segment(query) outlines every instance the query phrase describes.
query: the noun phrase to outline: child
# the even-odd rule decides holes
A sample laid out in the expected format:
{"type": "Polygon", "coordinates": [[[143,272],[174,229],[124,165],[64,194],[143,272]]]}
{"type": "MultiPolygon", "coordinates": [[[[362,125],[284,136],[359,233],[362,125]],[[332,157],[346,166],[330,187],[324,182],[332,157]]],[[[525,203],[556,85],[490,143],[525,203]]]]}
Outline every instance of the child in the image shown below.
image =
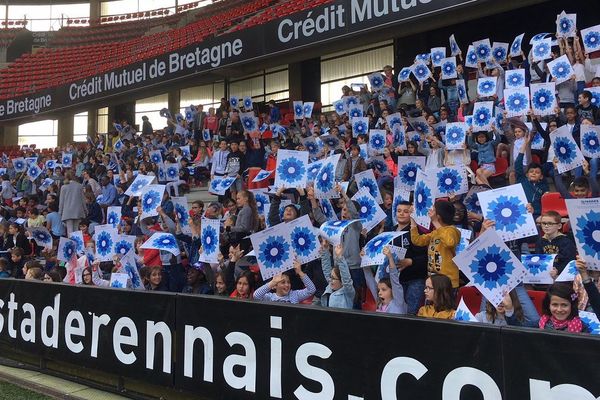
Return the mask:
{"type": "Polygon", "coordinates": [[[515,162],[515,170],[517,182],[521,183],[527,199],[533,208],[533,216],[535,220],[541,215],[541,198],[543,194],[549,191],[549,187],[544,177],[541,166],[536,163],[530,163],[525,171],[523,167],[523,161],[525,153],[529,147],[532,135],[527,135],[515,162]]]}
{"type": "Polygon", "coordinates": [[[495,131],[491,132],[492,136],[492,140],[489,140],[489,132],[477,132],[475,142],[470,128],[467,132],[468,145],[470,149],[477,152],[477,161],[479,167],[476,172],[476,183],[489,186],[489,182],[488,178],[496,172],[495,165],[496,160],[495,153],[495,147],[500,141],[500,136],[495,131]]]}
{"type": "Polygon", "coordinates": [[[417,315],[423,317],[442,319],[453,319],[455,314],[454,298],[452,291],[452,285],[450,280],[447,276],[439,274],[433,274],[428,277],[425,283],[425,287],[424,292],[426,301],[426,305],[422,306],[419,310],[417,315]]]}
{"type": "Polygon", "coordinates": [[[569,237],[560,232],[562,226],[560,213],[552,210],[542,214],[540,222],[543,234],[538,240],[536,246],[536,254],[557,254],[554,263],[554,267],[560,273],[570,261],[575,259],[577,251],[574,243],[569,237]]]}
{"type": "Polygon", "coordinates": [[[10,273],[7,270],[8,261],[4,258],[0,258],[0,278],[8,278],[10,277],[10,273]]]}
{"type": "Polygon", "coordinates": [[[23,249],[16,247],[10,249],[9,254],[10,252],[10,260],[7,266],[7,272],[9,272],[11,277],[18,278],[23,278],[24,274],[22,273],[22,269],[24,265],[23,257],[24,253],[23,249]]]}
{"type": "Polygon", "coordinates": [[[567,331],[573,333],[578,333],[583,331],[584,327],[582,322],[578,316],[578,298],[571,284],[558,282],[551,285],[547,292],[542,305],[542,309],[543,313],[538,324],[540,328],[546,330],[567,331]]]}
{"type": "Polygon", "coordinates": [[[221,271],[217,271],[215,275],[215,292],[214,294],[218,296],[225,297],[229,296],[226,284],[225,274],[221,271]]]}
{"type": "Polygon", "coordinates": [[[9,206],[12,206],[12,198],[16,195],[17,191],[13,186],[11,182],[8,174],[3,174],[1,178],[2,179],[1,184],[1,192],[3,203],[9,206]]]}
{"type": "Polygon", "coordinates": [[[583,285],[588,297],[588,304],[591,309],[596,315],[598,317],[600,317],[600,292],[598,288],[598,276],[600,273],[597,271],[588,271],[586,263],[581,257],[577,257],[576,262],[576,266],[580,276],[581,276],[582,282],[583,285]],[[594,283],[590,274],[594,274],[596,279],[594,283]]]}
{"type": "Polygon", "coordinates": [[[498,326],[505,326],[509,325],[516,326],[522,326],[522,324],[525,319],[524,313],[517,295],[515,291],[512,291],[505,295],[502,302],[495,308],[489,301],[486,301],[486,307],[485,311],[482,311],[475,316],[479,322],[491,324],[498,326]]]}
{"type": "Polygon", "coordinates": [[[425,140],[421,140],[419,144],[419,152],[427,156],[426,164],[425,169],[436,168],[440,168],[444,166],[445,146],[441,139],[440,134],[434,133],[425,137],[425,140]],[[427,142],[429,147],[425,147],[425,142],[427,142]]]}
{"type": "Polygon", "coordinates": [[[28,213],[27,226],[31,228],[36,227],[40,227],[44,225],[45,220],[44,216],[42,216],[37,208],[33,208],[28,211],[28,213]]]}
{"type": "Polygon", "coordinates": [[[301,263],[296,259],[293,263],[294,271],[300,278],[305,285],[305,289],[297,290],[291,290],[290,276],[285,273],[278,274],[271,279],[271,281],[265,284],[256,290],[253,295],[254,299],[260,300],[298,304],[312,296],[315,293],[316,289],[310,278],[303,272],[301,263]],[[276,292],[271,293],[272,289],[276,292]]]}
{"type": "Polygon", "coordinates": [[[420,234],[418,230],[416,222],[411,217],[411,230],[410,234],[412,243],[417,246],[429,246],[428,255],[428,270],[429,274],[439,273],[448,276],[452,283],[452,287],[457,289],[459,285],[459,270],[452,260],[455,255],[456,246],[460,243],[461,234],[453,224],[455,211],[454,206],[451,202],[445,201],[437,201],[429,212],[431,221],[435,228],[431,233],[425,234],[420,234]]]}
{"type": "Polygon", "coordinates": [[[389,246],[383,248],[383,253],[387,260],[389,268],[389,278],[383,278],[376,284],[375,279],[369,267],[363,268],[367,286],[371,292],[372,296],[377,300],[377,307],[376,312],[403,314],[407,314],[407,306],[404,297],[403,287],[399,283],[399,272],[392,252],[389,246]]]}
{"type": "Polygon", "coordinates": [[[327,242],[323,240],[323,245],[321,251],[321,262],[323,273],[327,280],[328,284],[321,298],[321,304],[326,307],[342,308],[347,309],[352,309],[355,295],[355,291],[349,269],[346,261],[343,255],[343,248],[342,244],[336,245],[334,249],[334,261],[337,266],[332,268],[331,263],[331,256],[329,252],[329,246],[327,242]]]}
{"type": "Polygon", "coordinates": [[[239,275],[235,283],[235,290],[231,293],[230,297],[240,299],[251,299],[254,288],[255,282],[254,275],[249,271],[245,271],[240,275],[239,275]]]}

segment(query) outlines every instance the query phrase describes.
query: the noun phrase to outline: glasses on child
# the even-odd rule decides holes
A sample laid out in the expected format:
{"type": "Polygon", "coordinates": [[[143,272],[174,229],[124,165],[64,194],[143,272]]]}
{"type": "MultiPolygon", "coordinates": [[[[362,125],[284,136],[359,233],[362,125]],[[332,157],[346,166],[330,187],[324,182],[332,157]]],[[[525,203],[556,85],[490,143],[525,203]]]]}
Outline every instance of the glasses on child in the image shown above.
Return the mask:
{"type": "Polygon", "coordinates": [[[541,225],[544,226],[551,226],[558,225],[561,223],[551,222],[541,222],[541,225]]]}

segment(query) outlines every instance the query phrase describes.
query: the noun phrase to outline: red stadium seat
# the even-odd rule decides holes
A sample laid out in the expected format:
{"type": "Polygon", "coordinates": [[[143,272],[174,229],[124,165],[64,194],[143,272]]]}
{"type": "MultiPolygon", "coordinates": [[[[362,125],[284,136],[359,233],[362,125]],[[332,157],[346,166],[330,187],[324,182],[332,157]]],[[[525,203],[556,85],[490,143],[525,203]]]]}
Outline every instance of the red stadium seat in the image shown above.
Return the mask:
{"type": "Polygon", "coordinates": [[[481,306],[482,298],[482,294],[475,287],[469,286],[464,286],[459,289],[456,301],[457,305],[461,299],[464,299],[465,304],[470,311],[475,315],[479,312],[481,306]]]}
{"type": "Polygon", "coordinates": [[[548,192],[543,194],[541,198],[541,212],[544,213],[551,210],[558,212],[563,218],[568,218],[568,213],[565,200],[558,192],[548,192]]]}
{"type": "Polygon", "coordinates": [[[543,301],[547,293],[543,291],[539,291],[529,290],[527,291],[528,295],[534,304],[539,315],[543,315],[542,307],[543,301]]]}

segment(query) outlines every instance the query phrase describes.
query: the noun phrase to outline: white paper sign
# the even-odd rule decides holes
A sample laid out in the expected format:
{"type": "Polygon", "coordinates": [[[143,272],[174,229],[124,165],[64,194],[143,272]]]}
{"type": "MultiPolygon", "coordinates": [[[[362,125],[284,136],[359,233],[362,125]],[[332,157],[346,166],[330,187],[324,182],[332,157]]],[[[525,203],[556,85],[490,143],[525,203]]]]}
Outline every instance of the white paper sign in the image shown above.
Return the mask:
{"type": "Polygon", "coordinates": [[[566,199],[566,204],[572,229],[579,254],[583,257],[587,264],[588,269],[593,270],[600,270],[600,198],[587,198],[585,199],[566,199]]]}

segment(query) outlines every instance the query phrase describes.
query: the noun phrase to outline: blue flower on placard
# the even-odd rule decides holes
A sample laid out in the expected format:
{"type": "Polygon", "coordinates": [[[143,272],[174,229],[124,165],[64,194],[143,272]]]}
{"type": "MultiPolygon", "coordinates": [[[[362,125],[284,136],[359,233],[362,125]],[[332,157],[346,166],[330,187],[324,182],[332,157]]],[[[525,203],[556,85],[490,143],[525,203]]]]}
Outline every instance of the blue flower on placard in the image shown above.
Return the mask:
{"type": "Polygon", "coordinates": [[[426,216],[430,207],[432,206],[431,191],[425,184],[422,180],[416,183],[414,197],[415,195],[415,212],[417,216],[426,216]]]}
{"type": "Polygon", "coordinates": [[[307,180],[312,182],[313,181],[314,181],[322,165],[322,163],[321,162],[317,162],[315,163],[309,164],[307,174],[307,180]]]}
{"type": "Polygon", "coordinates": [[[367,221],[367,222],[371,221],[374,217],[376,213],[376,209],[377,205],[374,200],[366,196],[361,196],[355,199],[358,204],[358,208],[359,218],[367,221]]]}
{"type": "Polygon", "coordinates": [[[306,227],[297,227],[292,230],[291,235],[291,239],[292,243],[295,253],[301,256],[308,256],[316,249],[318,238],[306,227]]]}
{"type": "Polygon", "coordinates": [[[429,131],[429,125],[425,122],[421,121],[418,121],[411,123],[411,125],[415,131],[421,134],[427,134],[429,131]]]}
{"type": "Polygon", "coordinates": [[[265,209],[265,205],[269,203],[269,197],[261,193],[255,193],[255,198],[257,206],[257,210],[259,214],[264,214],[265,209]]]}
{"type": "Polygon", "coordinates": [[[16,171],[21,171],[25,169],[25,162],[22,160],[14,160],[13,163],[14,167],[16,171]]]}
{"type": "Polygon", "coordinates": [[[383,79],[381,75],[377,74],[378,75],[372,76],[371,75],[370,80],[371,86],[375,89],[377,89],[382,87],[384,83],[383,79]]]}
{"type": "Polygon", "coordinates": [[[444,75],[449,76],[453,75],[455,72],[455,70],[456,68],[454,63],[450,61],[448,61],[444,63],[443,62],[442,69],[444,71],[444,75]]]}
{"type": "Polygon", "coordinates": [[[431,56],[431,54],[429,53],[421,53],[423,54],[419,54],[416,56],[416,60],[419,61],[426,63],[428,63],[431,56]]]}
{"type": "Polygon", "coordinates": [[[533,148],[537,146],[543,146],[544,142],[544,140],[542,136],[538,133],[536,133],[536,134],[531,142],[532,149],[533,148]]]}
{"type": "Polygon", "coordinates": [[[564,137],[558,137],[555,141],[553,145],[556,156],[562,164],[568,164],[574,161],[577,155],[576,150],[576,145],[570,140],[564,137]]]}
{"type": "Polygon", "coordinates": [[[377,255],[382,252],[384,247],[395,237],[389,234],[380,234],[368,242],[365,248],[365,252],[367,257],[373,257],[377,255]]]}
{"type": "Polygon", "coordinates": [[[464,129],[458,126],[453,126],[446,130],[446,143],[449,145],[455,145],[459,144],[464,141],[465,133],[464,129]]]}
{"type": "Polygon", "coordinates": [[[600,253],[600,213],[595,211],[589,211],[586,215],[579,217],[576,222],[577,229],[575,230],[575,234],[584,251],[589,255],[596,256],[600,253]]]}
{"type": "Polygon", "coordinates": [[[167,175],[169,179],[174,179],[178,177],[179,173],[178,167],[176,166],[171,166],[167,168],[167,175]]]}
{"type": "Polygon", "coordinates": [[[245,131],[252,132],[256,130],[257,128],[256,120],[252,117],[244,117],[242,118],[242,122],[245,131]]]}
{"type": "Polygon", "coordinates": [[[443,135],[445,134],[446,126],[442,124],[438,125],[434,128],[435,133],[437,133],[441,135],[443,135]]]}
{"type": "Polygon", "coordinates": [[[227,178],[221,179],[219,183],[219,190],[228,190],[229,188],[233,183],[236,179],[235,177],[229,177],[227,178]]]}
{"type": "Polygon", "coordinates": [[[466,311],[462,310],[457,310],[454,317],[454,320],[459,321],[464,321],[468,322],[471,321],[471,317],[470,316],[466,311]]]}
{"type": "Polygon", "coordinates": [[[70,166],[71,164],[72,158],[69,156],[67,155],[62,158],[62,162],[63,166],[70,166]]]}
{"type": "Polygon", "coordinates": [[[416,77],[420,80],[422,80],[428,77],[429,75],[429,70],[427,66],[423,65],[417,65],[414,69],[414,73],[416,77]]]}
{"type": "Polygon", "coordinates": [[[373,149],[382,150],[385,146],[385,138],[383,135],[377,134],[371,134],[370,140],[370,144],[373,149]]]}
{"type": "Polygon", "coordinates": [[[485,60],[489,58],[491,50],[490,46],[484,43],[479,43],[476,49],[476,51],[479,59],[485,60]]]}
{"type": "Polygon", "coordinates": [[[544,58],[548,56],[550,52],[550,46],[545,42],[540,42],[535,45],[535,46],[533,50],[534,54],[537,58],[544,58]]]}
{"type": "Polygon", "coordinates": [[[333,148],[337,147],[339,144],[339,139],[333,136],[328,136],[330,137],[325,137],[321,139],[322,141],[330,147],[333,148]]]}
{"type": "Polygon", "coordinates": [[[562,62],[562,61],[555,64],[552,69],[552,74],[555,78],[559,79],[563,79],[568,77],[568,76],[571,71],[571,65],[566,62],[562,62]]]}
{"type": "Polygon", "coordinates": [[[322,212],[326,219],[330,220],[336,217],[335,212],[331,203],[328,199],[322,199],[320,202],[322,212]]]}
{"type": "Polygon", "coordinates": [[[47,232],[39,230],[37,230],[33,232],[34,238],[38,241],[42,243],[51,243],[52,239],[51,235],[47,232]]]}
{"type": "Polygon", "coordinates": [[[386,163],[380,159],[374,158],[371,161],[371,166],[378,172],[383,175],[389,172],[388,168],[386,163]]]}
{"type": "Polygon", "coordinates": [[[411,69],[407,67],[406,67],[402,69],[399,74],[399,80],[404,81],[408,80],[410,76],[411,72],[411,69]]]}
{"type": "Polygon", "coordinates": [[[252,99],[248,97],[245,97],[243,101],[244,107],[247,109],[251,109],[253,105],[252,99]]]}
{"type": "Polygon", "coordinates": [[[162,158],[160,153],[158,152],[153,152],[150,156],[152,162],[156,164],[162,163],[162,158]]]}
{"type": "Polygon", "coordinates": [[[175,212],[178,219],[178,220],[182,226],[187,226],[189,222],[189,215],[186,209],[182,204],[176,203],[174,205],[175,212]]]}
{"type": "Polygon", "coordinates": [[[115,253],[119,255],[124,255],[128,253],[133,247],[131,243],[126,240],[122,240],[115,243],[114,248],[115,253]]]}
{"type": "Polygon", "coordinates": [[[160,204],[161,198],[158,192],[154,190],[150,190],[143,195],[142,200],[142,206],[143,212],[150,212],[156,209],[160,204]]]}
{"type": "Polygon", "coordinates": [[[480,204],[477,194],[476,195],[475,193],[471,195],[466,197],[463,202],[464,203],[467,210],[477,214],[481,214],[482,210],[480,204]]]}
{"type": "Polygon", "coordinates": [[[357,106],[359,103],[358,98],[355,96],[349,96],[345,98],[345,102],[348,107],[349,108],[353,106],[357,106]]]}
{"type": "Polygon", "coordinates": [[[349,116],[352,118],[358,118],[363,116],[363,112],[362,108],[356,107],[354,107],[349,110],[349,116]]]}
{"type": "Polygon", "coordinates": [[[467,53],[467,59],[471,65],[477,64],[478,60],[478,58],[477,53],[473,50],[472,50],[467,53]]]}
{"type": "Polygon", "coordinates": [[[573,28],[573,24],[572,20],[566,17],[561,17],[558,23],[559,31],[560,33],[565,34],[569,33],[573,28]]]}
{"type": "Polygon", "coordinates": [[[600,47],[600,32],[596,31],[591,31],[587,32],[583,39],[584,43],[588,50],[593,49],[591,50],[598,48],[596,47],[600,47]]]}
{"type": "Polygon", "coordinates": [[[217,179],[213,179],[210,183],[210,190],[213,192],[218,192],[221,181],[221,179],[215,178],[217,179]]]}
{"type": "Polygon", "coordinates": [[[438,188],[440,189],[440,193],[445,194],[449,194],[458,192],[460,190],[463,178],[460,175],[456,170],[447,168],[443,168],[440,172],[437,173],[438,183],[438,188]]]}
{"type": "Polygon", "coordinates": [[[364,179],[359,182],[358,187],[360,189],[364,187],[365,188],[369,191],[369,193],[373,198],[377,198],[379,193],[379,189],[376,182],[371,179],[364,179]]]}
{"type": "Polygon", "coordinates": [[[300,117],[298,116],[303,116],[304,114],[303,104],[301,103],[299,103],[294,105],[294,110],[295,116],[300,117]]]}
{"type": "Polygon", "coordinates": [[[506,60],[507,56],[507,52],[505,48],[503,47],[498,47],[493,50],[494,58],[494,59],[498,61],[502,61],[506,60]]]}
{"type": "Polygon", "coordinates": [[[531,275],[537,275],[544,271],[550,259],[549,255],[535,255],[528,258],[524,264],[528,270],[531,275]]]}
{"type": "Polygon", "coordinates": [[[33,178],[37,178],[41,173],[41,171],[38,166],[34,164],[29,168],[28,175],[33,178]]]}
{"type": "Polygon", "coordinates": [[[320,171],[320,176],[317,176],[315,183],[316,187],[322,192],[325,193],[330,191],[334,188],[335,174],[334,167],[332,163],[327,163],[320,171]]]}
{"type": "Polygon", "coordinates": [[[107,218],[107,224],[109,224],[115,227],[119,224],[120,220],[120,216],[114,211],[112,211],[108,213],[107,218]]]}
{"type": "Polygon", "coordinates": [[[122,140],[121,142],[120,140],[115,143],[114,148],[116,151],[120,151],[122,149],[123,145],[122,140]]]}
{"type": "Polygon", "coordinates": [[[511,94],[506,101],[506,105],[507,109],[513,112],[520,112],[525,110],[529,107],[529,102],[526,96],[519,92],[514,92],[516,93],[511,94]]]}
{"type": "Polygon", "coordinates": [[[493,245],[486,249],[479,250],[469,267],[472,273],[474,282],[488,289],[492,290],[499,286],[507,284],[509,279],[509,275],[515,269],[510,259],[510,252],[501,249],[497,246],[493,245]]]}
{"type": "Polygon", "coordinates": [[[596,153],[600,151],[600,142],[597,134],[593,131],[587,131],[583,136],[581,140],[583,147],[587,152],[592,153],[596,153]]]}
{"type": "Polygon", "coordinates": [[[405,141],[404,140],[404,131],[401,127],[400,125],[394,125],[393,132],[393,142],[394,146],[403,146],[405,141]]]}
{"type": "Polygon", "coordinates": [[[328,222],[323,226],[322,230],[328,237],[332,237],[336,235],[340,230],[342,230],[348,226],[351,222],[350,220],[344,220],[342,221],[338,221],[328,222]]]}
{"type": "Polygon", "coordinates": [[[289,158],[282,160],[279,166],[278,170],[278,174],[280,179],[288,183],[294,183],[298,181],[305,173],[305,167],[301,161],[294,157],[289,157],[289,158]]]}
{"type": "Polygon", "coordinates": [[[217,250],[218,236],[218,232],[210,225],[208,225],[203,229],[201,238],[203,250],[207,253],[213,253],[217,250]]]}
{"type": "Polygon", "coordinates": [[[309,117],[312,113],[313,108],[311,104],[307,103],[306,102],[303,106],[303,114],[306,118],[307,114],[309,117]]]}
{"type": "Polygon", "coordinates": [[[523,75],[520,73],[509,73],[507,81],[508,82],[508,86],[512,88],[517,88],[523,86],[525,82],[524,79],[523,75]]]}
{"type": "Polygon", "coordinates": [[[306,141],[304,145],[310,154],[314,154],[318,153],[319,149],[319,148],[316,142],[312,141],[306,141]]]}
{"type": "Polygon", "coordinates": [[[142,180],[138,180],[134,182],[133,181],[131,188],[131,192],[135,194],[139,193],[140,190],[145,186],[146,186],[146,181],[142,180]]]}
{"type": "Polygon", "coordinates": [[[457,84],[457,88],[458,94],[460,99],[466,99],[466,90],[463,84],[457,84]]]}
{"type": "Polygon", "coordinates": [[[357,120],[359,121],[354,122],[353,127],[353,132],[356,134],[354,135],[365,134],[368,132],[368,124],[361,120],[357,120]]]}
{"type": "Polygon", "coordinates": [[[544,111],[551,107],[553,103],[552,100],[555,95],[548,90],[544,88],[538,90],[533,94],[532,98],[532,102],[536,109],[544,111]]]}
{"type": "Polygon", "coordinates": [[[550,34],[548,33],[539,33],[532,37],[531,42],[535,42],[543,39],[548,35],[550,34]]]}
{"type": "Polygon", "coordinates": [[[490,202],[488,212],[485,218],[496,222],[496,228],[503,231],[508,232],[514,231],[526,222],[527,209],[518,197],[502,195],[490,202]]]}
{"type": "Polygon", "coordinates": [[[334,102],[333,104],[336,113],[341,114],[345,112],[344,102],[341,100],[334,102]]]}
{"type": "Polygon", "coordinates": [[[82,237],[76,236],[75,235],[69,238],[69,239],[75,242],[75,247],[77,251],[82,252],[83,252],[84,248],[84,244],[81,238],[82,237]]]}
{"type": "Polygon", "coordinates": [[[522,43],[522,39],[523,38],[519,37],[514,40],[512,45],[511,48],[511,52],[514,54],[518,53],[520,51],[522,43]]]}
{"type": "Polygon", "coordinates": [[[101,231],[98,235],[96,239],[96,250],[99,255],[104,256],[108,255],[110,253],[113,246],[113,242],[110,233],[106,231],[101,231]]]}
{"type": "Polygon", "coordinates": [[[592,95],[591,105],[592,104],[596,106],[600,106],[600,91],[590,91],[592,95]]]}
{"type": "Polygon", "coordinates": [[[480,127],[484,127],[489,125],[491,121],[492,115],[489,109],[484,107],[482,107],[477,109],[473,116],[473,124],[478,126],[480,127]]]}
{"type": "Polygon", "coordinates": [[[257,256],[259,261],[267,268],[278,268],[290,257],[290,249],[288,244],[282,236],[270,236],[259,246],[259,251],[257,256]]]}
{"type": "Polygon", "coordinates": [[[480,93],[484,95],[490,95],[494,94],[495,90],[495,86],[493,81],[488,80],[484,80],[479,84],[478,88],[480,93]]]}
{"type": "Polygon", "coordinates": [[[178,248],[178,245],[176,241],[174,236],[169,234],[160,234],[162,235],[158,235],[158,237],[153,240],[153,246],[154,246],[159,249],[174,249],[178,248]]]}
{"type": "Polygon", "coordinates": [[[595,335],[599,335],[600,333],[600,325],[599,323],[584,315],[580,314],[579,317],[583,323],[586,328],[586,332],[588,332],[595,335]]]}
{"type": "Polygon", "coordinates": [[[401,181],[406,185],[412,187],[415,183],[417,174],[417,170],[420,168],[419,165],[413,162],[410,162],[403,165],[400,169],[399,173],[401,181]]]}
{"type": "Polygon", "coordinates": [[[125,288],[125,287],[122,282],[121,282],[117,280],[113,280],[110,285],[111,288],[125,288]]]}
{"type": "Polygon", "coordinates": [[[444,52],[440,51],[436,51],[431,54],[431,57],[434,65],[438,65],[445,56],[444,52]]]}
{"type": "Polygon", "coordinates": [[[230,103],[231,107],[236,108],[238,108],[239,100],[237,97],[231,97],[230,99],[230,103]]]}

